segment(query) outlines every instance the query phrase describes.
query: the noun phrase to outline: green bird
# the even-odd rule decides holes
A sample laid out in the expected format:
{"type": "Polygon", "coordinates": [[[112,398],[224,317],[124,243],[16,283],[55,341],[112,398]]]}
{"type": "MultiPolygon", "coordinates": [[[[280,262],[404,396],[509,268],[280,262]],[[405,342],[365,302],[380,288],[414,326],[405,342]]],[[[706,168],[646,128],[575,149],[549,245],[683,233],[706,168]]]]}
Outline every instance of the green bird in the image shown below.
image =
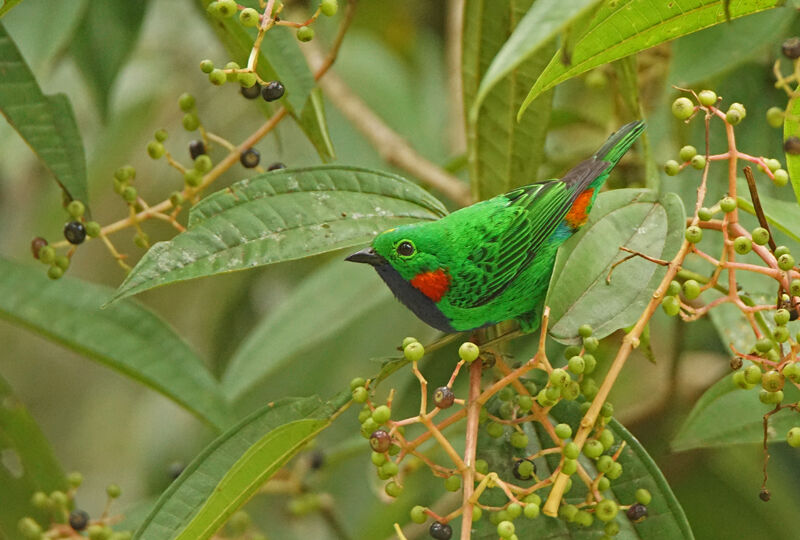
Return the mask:
{"type": "Polygon", "coordinates": [[[644,130],[644,124],[638,121],[627,124],[611,135],[594,156],[580,163],[561,178],[534,183],[459,210],[437,221],[408,225],[387,230],[375,237],[371,246],[349,256],[346,260],[372,265],[397,298],[427,324],[445,333],[469,331],[511,319],[518,321],[521,331],[530,332],[537,328],[559,246],[585,224],[598,192],[613,168],[644,130]]]}

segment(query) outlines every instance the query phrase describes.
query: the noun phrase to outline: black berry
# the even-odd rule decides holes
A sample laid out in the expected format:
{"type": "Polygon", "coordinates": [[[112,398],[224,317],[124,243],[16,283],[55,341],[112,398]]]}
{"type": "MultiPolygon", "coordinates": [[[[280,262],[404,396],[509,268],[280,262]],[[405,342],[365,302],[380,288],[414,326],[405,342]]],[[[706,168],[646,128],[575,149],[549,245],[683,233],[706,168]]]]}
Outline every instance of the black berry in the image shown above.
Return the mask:
{"type": "Polygon", "coordinates": [[[325,461],[325,454],[320,450],[316,450],[311,453],[309,465],[312,470],[318,470],[324,465],[325,461]]]}
{"type": "Polygon", "coordinates": [[[88,513],[82,510],[75,510],[70,513],[69,518],[69,525],[76,531],[80,531],[84,530],[87,526],[89,521],[89,517],[88,513]]]}
{"type": "Polygon", "coordinates": [[[32,240],[31,245],[32,254],[35,259],[39,259],[39,255],[41,248],[48,245],[48,243],[46,239],[39,237],[37,237],[32,240]]]}
{"type": "Polygon", "coordinates": [[[253,99],[258,98],[262,91],[261,85],[257,83],[252,86],[248,87],[241,87],[240,91],[241,95],[247,99],[253,99]]]}
{"type": "Polygon", "coordinates": [[[190,155],[192,160],[195,160],[199,156],[207,153],[206,147],[202,140],[194,140],[189,143],[189,149],[190,155]]]}
{"type": "Polygon", "coordinates": [[[272,81],[264,85],[261,91],[262,96],[265,101],[270,102],[280,99],[284,95],[285,89],[283,85],[280,81],[272,81]]]}
{"type": "Polygon", "coordinates": [[[260,154],[256,149],[250,148],[241,153],[240,160],[241,164],[246,168],[254,168],[259,164],[260,160],[260,154]]]}
{"type": "Polygon", "coordinates": [[[783,42],[782,47],[782,52],[787,58],[794,59],[800,57],[800,38],[796,37],[791,37],[783,42]]]}
{"type": "Polygon", "coordinates": [[[444,524],[440,522],[436,521],[430,526],[429,531],[431,537],[437,540],[449,540],[452,536],[452,528],[448,524],[444,524]]]}
{"type": "Polygon", "coordinates": [[[637,523],[645,519],[648,515],[648,511],[646,506],[640,503],[636,503],[629,507],[626,513],[628,519],[635,523],[637,523]]]}
{"type": "Polygon", "coordinates": [[[64,235],[68,242],[75,245],[81,244],[86,239],[86,230],[83,224],[78,221],[71,221],[64,225],[64,235]]]}
{"type": "Polygon", "coordinates": [[[792,136],[787,138],[784,142],[784,149],[786,153],[794,155],[800,154],[800,139],[796,136],[792,136]]]}
{"type": "Polygon", "coordinates": [[[768,489],[764,488],[762,488],[759,493],[759,497],[762,501],[767,502],[771,499],[771,495],[768,489]]]}
{"type": "Polygon", "coordinates": [[[437,407],[444,409],[451,407],[453,403],[455,398],[454,394],[450,388],[446,386],[443,386],[436,389],[434,393],[434,401],[437,407]]]}
{"type": "Polygon", "coordinates": [[[391,445],[391,437],[387,431],[383,430],[376,430],[370,435],[369,442],[372,449],[376,452],[382,453],[387,451],[391,445]]]}
{"type": "Polygon", "coordinates": [[[268,171],[282,169],[286,168],[286,165],[280,162],[275,162],[268,166],[268,171]]]}

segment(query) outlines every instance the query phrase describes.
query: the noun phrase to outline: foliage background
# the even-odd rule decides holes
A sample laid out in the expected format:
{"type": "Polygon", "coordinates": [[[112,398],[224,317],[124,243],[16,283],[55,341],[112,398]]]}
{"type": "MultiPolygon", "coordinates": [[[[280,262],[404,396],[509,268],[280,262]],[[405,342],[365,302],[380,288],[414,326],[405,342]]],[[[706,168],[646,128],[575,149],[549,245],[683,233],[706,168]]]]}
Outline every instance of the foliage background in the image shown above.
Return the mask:
{"type": "MultiPolygon", "coordinates": [[[[126,207],[110,188],[113,171],[123,163],[135,164],[142,194],[158,196],[178,185],[162,163],[148,160],[144,147],[157,127],[170,130],[169,148],[179,154],[192,137],[181,129],[176,97],[185,90],[196,94],[204,123],[231,140],[241,140],[264,119],[232,86],[212,87],[196,66],[202,57],[225,63],[227,55],[194,3],[187,0],[149,0],[139,36],[132,35],[121,53],[113,47],[95,49],[98,65],[112,60],[104,55],[124,54],[120,74],[107,91],[108,111],[104,118],[96,93],[68,51],[89,2],[24,1],[2,20],[47,92],[65,92],[73,102],[86,148],[93,216],[104,223],[122,216],[126,207]]],[[[637,353],[625,369],[612,394],[617,418],[639,438],[664,472],[686,511],[697,538],[795,538],[793,501],[799,496],[800,455],[781,444],[772,446],[769,504],[757,500],[762,452],[756,444],[672,454],[668,444],[699,394],[728,370],[728,352],[708,320],[681,326],[659,312],[651,329],[656,365],[637,353]]],[[[189,461],[214,435],[173,403],[114,372],[0,320],[0,370],[40,424],[64,467],[85,473],[78,504],[93,514],[101,511],[106,483],[115,482],[123,486],[122,509],[135,508],[169,484],[169,464],[189,461]]],[[[394,300],[368,269],[350,267],[336,254],[176,285],[142,294],[140,298],[178,329],[218,374],[247,332],[290,300],[300,284],[331,259],[332,280],[358,280],[356,299],[372,305],[335,332],[310,341],[301,317],[277,332],[264,357],[276,350],[291,350],[291,361],[253,391],[248,408],[285,396],[314,394],[329,396],[346,386],[351,377],[376,371],[372,357],[386,356],[405,334],[427,339],[432,333],[394,300]]],[[[452,95],[446,54],[448,2],[363,0],[334,69],[383,120],[430,160],[445,165],[463,149],[453,137],[452,95]]],[[[746,104],[749,117],[737,131],[740,148],[754,155],[781,156],[781,134],[763,121],[767,107],[785,105],[785,96],[774,89],[771,68],[784,37],[800,33],[800,20],[788,6],[713,28],[640,54],[640,80],[650,135],[658,161],[671,158],[683,143],[703,144],[699,123],[687,130],[668,115],[674,84],[713,88],[728,101],[746,104]]],[[[348,529],[370,539],[389,536],[388,524],[405,516],[410,505],[431,503],[439,494],[423,481],[410,482],[399,502],[389,507],[380,503],[374,491],[361,489],[365,478],[372,480],[367,447],[359,437],[354,411],[322,435],[317,448],[340,457],[312,477],[313,488],[331,493],[348,529]]],[[[27,261],[32,236],[59,237],[65,216],[51,178],[11,128],[2,123],[0,137],[0,253],[27,261]]],[[[606,82],[598,87],[596,73],[560,85],[542,176],[556,175],[591,152],[620,121],[622,111],[611,69],[602,69],[606,82]]],[[[273,539],[330,537],[319,515],[295,519],[288,514],[282,496],[260,496],[248,506],[273,539]]],[[[329,101],[325,106],[339,163],[391,170],[329,101]]],[[[282,122],[277,134],[258,144],[264,163],[280,160],[294,167],[320,163],[316,153],[292,122],[282,122]]],[[[99,242],[91,242],[75,257],[70,274],[115,287],[124,276],[99,242]]],[[[684,176],[662,179],[662,186],[692,202],[696,184],[684,176]]],[[[403,405],[412,410],[418,391],[413,381],[396,381],[403,405]]],[[[341,304],[340,287],[329,287],[316,303],[341,304]]],[[[320,19],[317,39],[331,38],[336,23],[320,19]]],[[[428,362],[426,376],[443,378],[447,370],[428,362]]],[[[617,182],[635,184],[634,170],[621,170],[617,182]]],[[[151,224],[151,237],[169,237],[172,231],[151,224]]],[[[246,176],[235,166],[222,181],[231,182],[246,176]]],[[[722,195],[722,182],[712,183],[711,200],[722,195]]],[[[788,189],[771,194],[790,199],[788,189]]],[[[131,241],[125,252],[138,253],[131,241]]]]}

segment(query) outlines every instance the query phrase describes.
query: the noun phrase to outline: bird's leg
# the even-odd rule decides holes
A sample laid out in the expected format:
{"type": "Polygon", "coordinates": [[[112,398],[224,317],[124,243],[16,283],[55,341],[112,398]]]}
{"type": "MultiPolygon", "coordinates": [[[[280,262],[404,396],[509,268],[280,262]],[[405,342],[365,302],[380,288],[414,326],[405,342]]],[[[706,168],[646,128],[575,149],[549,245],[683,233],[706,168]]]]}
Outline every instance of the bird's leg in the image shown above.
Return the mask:
{"type": "Polygon", "coordinates": [[[671,262],[649,256],[643,253],[633,250],[624,246],[619,246],[619,250],[630,253],[631,254],[614,263],[610,268],[606,278],[606,283],[610,285],[612,274],[616,267],[627,261],[636,257],[640,257],[651,262],[664,266],[670,266],[671,262]]]}

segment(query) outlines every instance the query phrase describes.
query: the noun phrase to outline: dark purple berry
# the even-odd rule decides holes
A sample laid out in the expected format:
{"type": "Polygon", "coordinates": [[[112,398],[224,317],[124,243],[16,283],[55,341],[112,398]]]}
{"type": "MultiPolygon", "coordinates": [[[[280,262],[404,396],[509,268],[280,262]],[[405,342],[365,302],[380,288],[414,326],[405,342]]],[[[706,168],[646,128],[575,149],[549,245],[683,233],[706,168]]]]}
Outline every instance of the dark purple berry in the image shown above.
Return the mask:
{"type": "Polygon", "coordinates": [[[69,524],[72,529],[76,531],[80,531],[84,530],[87,526],[90,519],[88,513],[82,510],[75,510],[70,513],[69,518],[69,524]]]}
{"type": "Polygon", "coordinates": [[[190,155],[192,160],[195,160],[199,156],[207,153],[207,151],[204,142],[201,140],[194,140],[189,143],[189,149],[190,155]]]}
{"type": "Polygon", "coordinates": [[[452,536],[452,528],[447,524],[442,523],[438,521],[436,521],[430,525],[429,532],[431,537],[437,540],[449,540],[452,536]]]}
{"type": "Polygon", "coordinates": [[[519,480],[530,480],[536,472],[536,468],[535,463],[531,460],[526,458],[515,461],[512,468],[512,475],[519,480]]]}
{"type": "Polygon", "coordinates": [[[637,523],[645,519],[648,515],[648,511],[646,506],[640,503],[636,503],[629,507],[626,513],[628,519],[635,523],[637,523]]]}
{"type": "Polygon", "coordinates": [[[796,37],[790,37],[783,42],[782,47],[782,52],[787,58],[791,59],[795,59],[800,57],[800,38],[796,37]]]}
{"type": "Polygon", "coordinates": [[[78,221],[72,221],[65,224],[63,232],[65,237],[69,243],[76,245],[80,244],[86,239],[86,230],[83,224],[78,221]]]}
{"type": "Polygon", "coordinates": [[[771,494],[768,489],[764,488],[762,488],[759,493],[759,497],[762,501],[767,502],[771,499],[771,494]]]}
{"type": "Polygon", "coordinates": [[[383,430],[376,430],[370,435],[369,442],[371,447],[373,451],[381,453],[388,451],[391,444],[391,437],[387,431],[383,430]]]}
{"type": "Polygon", "coordinates": [[[434,393],[434,401],[437,407],[444,409],[451,407],[454,402],[455,396],[451,389],[447,386],[443,386],[436,389],[434,393]]]}
{"type": "Polygon", "coordinates": [[[257,98],[261,93],[262,89],[261,85],[257,83],[252,86],[248,87],[241,87],[240,90],[241,95],[247,99],[253,99],[257,98]]]}
{"type": "Polygon", "coordinates": [[[285,89],[283,85],[280,81],[272,81],[264,85],[261,91],[262,96],[265,101],[270,102],[280,99],[284,95],[285,89]]]}
{"type": "Polygon", "coordinates": [[[260,160],[260,154],[256,149],[250,148],[241,153],[240,160],[241,164],[246,168],[254,168],[259,164],[260,160]]]}
{"type": "Polygon", "coordinates": [[[48,243],[46,239],[39,237],[37,237],[32,240],[31,245],[32,254],[35,259],[39,259],[39,253],[41,248],[48,245],[48,243]]]}
{"type": "Polygon", "coordinates": [[[318,470],[324,465],[325,461],[325,454],[320,450],[316,450],[311,453],[309,465],[312,470],[318,470]]]}
{"type": "Polygon", "coordinates": [[[286,168],[286,165],[280,162],[275,162],[268,166],[268,171],[282,169],[286,168]]]}
{"type": "Polygon", "coordinates": [[[786,153],[794,155],[800,154],[800,139],[796,136],[789,136],[784,142],[784,149],[786,153]]]}

